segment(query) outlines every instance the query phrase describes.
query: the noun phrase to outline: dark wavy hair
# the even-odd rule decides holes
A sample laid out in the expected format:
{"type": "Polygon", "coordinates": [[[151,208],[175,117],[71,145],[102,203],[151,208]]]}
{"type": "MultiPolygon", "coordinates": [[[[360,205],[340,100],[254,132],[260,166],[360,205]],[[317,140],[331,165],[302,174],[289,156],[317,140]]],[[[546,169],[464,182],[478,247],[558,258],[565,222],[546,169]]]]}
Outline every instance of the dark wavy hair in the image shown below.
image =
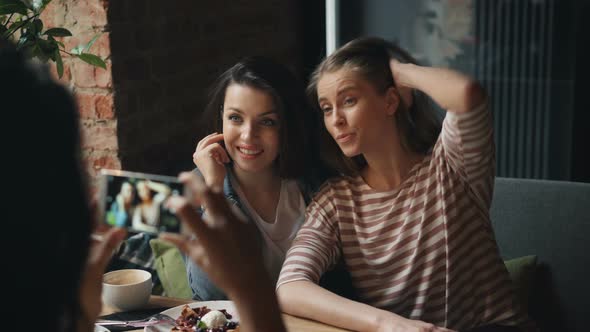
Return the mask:
{"type": "MultiPolygon", "coordinates": [[[[380,38],[374,37],[361,37],[349,42],[337,50],[321,62],[312,74],[307,90],[308,97],[318,110],[317,114],[321,114],[318,103],[317,88],[318,81],[324,73],[333,72],[343,68],[352,69],[371,84],[380,95],[384,94],[391,87],[395,87],[394,79],[390,69],[389,62],[392,58],[404,63],[419,64],[410,54],[396,45],[380,38]]],[[[410,151],[425,154],[433,147],[440,133],[442,121],[429,99],[423,92],[413,89],[413,103],[408,107],[401,98],[395,117],[401,140],[402,146],[410,151]]],[[[322,131],[322,153],[328,164],[343,174],[354,175],[367,164],[362,155],[349,158],[345,156],[324,127],[322,131]]]]}
{"type": "Polygon", "coordinates": [[[4,112],[5,120],[18,133],[3,151],[12,161],[4,163],[5,175],[3,185],[9,194],[4,197],[4,204],[14,211],[20,211],[19,216],[4,224],[4,232],[22,239],[18,248],[19,255],[13,254],[7,255],[9,262],[4,262],[15,274],[9,286],[24,301],[42,298],[49,303],[33,311],[28,309],[32,304],[13,305],[17,312],[10,318],[25,326],[45,331],[76,331],[78,320],[84,318],[80,305],[80,283],[88,254],[92,224],[87,189],[82,170],[78,113],[72,97],[66,90],[51,79],[46,69],[33,65],[24,59],[12,45],[0,40],[0,82],[1,106],[4,112]]]}
{"type": "Polygon", "coordinates": [[[209,132],[222,132],[222,121],[223,105],[227,88],[232,84],[238,84],[254,88],[269,94],[273,99],[280,123],[280,149],[276,164],[280,178],[292,179],[305,177],[311,169],[318,166],[319,160],[319,150],[316,143],[319,138],[320,125],[305,94],[305,87],[300,81],[287,67],[276,62],[269,58],[258,56],[251,56],[243,59],[221,74],[213,84],[209,96],[209,102],[203,114],[203,121],[208,124],[209,132]]]}

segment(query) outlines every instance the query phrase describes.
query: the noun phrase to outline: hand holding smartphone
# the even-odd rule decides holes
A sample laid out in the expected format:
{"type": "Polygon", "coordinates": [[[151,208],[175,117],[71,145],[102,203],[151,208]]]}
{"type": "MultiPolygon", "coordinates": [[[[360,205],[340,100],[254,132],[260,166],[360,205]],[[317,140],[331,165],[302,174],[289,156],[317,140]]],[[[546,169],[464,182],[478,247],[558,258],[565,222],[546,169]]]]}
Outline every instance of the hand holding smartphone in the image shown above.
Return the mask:
{"type": "Polygon", "coordinates": [[[181,223],[172,211],[168,210],[163,203],[168,197],[176,195],[183,195],[183,185],[174,177],[116,170],[102,170],[100,176],[100,183],[101,187],[99,203],[102,221],[110,226],[123,227],[134,233],[142,232],[155,234],[161,232],[168,232],[179,233],[181,229],[181,223]]]}

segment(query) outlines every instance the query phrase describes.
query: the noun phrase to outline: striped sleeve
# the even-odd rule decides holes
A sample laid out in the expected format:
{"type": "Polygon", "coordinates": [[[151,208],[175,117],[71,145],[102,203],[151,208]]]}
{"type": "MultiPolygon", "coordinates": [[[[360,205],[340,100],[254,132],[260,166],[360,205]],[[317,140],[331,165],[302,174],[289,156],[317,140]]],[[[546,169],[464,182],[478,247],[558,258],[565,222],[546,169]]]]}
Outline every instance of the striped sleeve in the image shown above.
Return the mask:
{"type": "Polygon", "coordinates": [[[459,113],[448,111],[444,120],[440,140],[437,144],[441,146],[435,149],[434,153],[441,153],[446,162],[461,176],[465,179],[477,197],[489,209],[491,202],[493,190],[493,183],[495,172],[495,151],[491,113],[489,111],[489,103],[487,99],[483,104],[468,112],[459,113]]]}
{"type": "Polygon", "coordinates": [[[291,247],[287,253],[276,287],[277,289],[284,284],[294,281],[305,280],[318,283],[322,275],[338,261],[340,252],[339,247],[339,241],[337,221],[332,191],[328,183],[327,183],[314,198],[307,208],[305,221],[294,240],[291,247]]]}

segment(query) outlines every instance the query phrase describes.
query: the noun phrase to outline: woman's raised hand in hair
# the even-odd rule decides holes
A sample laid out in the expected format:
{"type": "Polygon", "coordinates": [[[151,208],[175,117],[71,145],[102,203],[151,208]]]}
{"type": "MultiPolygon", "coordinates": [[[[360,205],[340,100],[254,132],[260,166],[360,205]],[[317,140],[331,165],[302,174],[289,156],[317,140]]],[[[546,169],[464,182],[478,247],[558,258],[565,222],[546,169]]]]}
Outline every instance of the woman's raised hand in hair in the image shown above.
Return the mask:
{"type": "Polygon", "coordinates": [[[214,133],[205,137],[198,143],[193,156],[193,161],[203,176],[206,184],[210,187],[220,191],[223,186],[223,182],[226,175],[225,164],[230,162],[230,159],[224,147],[219,143],[223,141],[223,134],[214,133]]]}
{"type": "Polygon", "coordinates": [[[396,87],[405,106],[408,108],[413,104],[412,88],[408,87],[398,75],[400,75],[399,69],[402,64],[398,60],[394,59],[390,59],[390,67],[395,83],[396,87]]]}
{"type": "MultiPolygon", "coordinates": [[[[447,68],[421,66],[409,63],[400,63],[398,60],[390,59],[390,66],[396,85],[402,90],[406,90],[416,89],[425,93],[444,110],[460,113],[469,111],[474,109],[485,101],[486,97],[485,91],[479,82],[463,73],[447,68]]],[[[403,100],[405,101],[407,93],[400,91],[403,100]]]]}

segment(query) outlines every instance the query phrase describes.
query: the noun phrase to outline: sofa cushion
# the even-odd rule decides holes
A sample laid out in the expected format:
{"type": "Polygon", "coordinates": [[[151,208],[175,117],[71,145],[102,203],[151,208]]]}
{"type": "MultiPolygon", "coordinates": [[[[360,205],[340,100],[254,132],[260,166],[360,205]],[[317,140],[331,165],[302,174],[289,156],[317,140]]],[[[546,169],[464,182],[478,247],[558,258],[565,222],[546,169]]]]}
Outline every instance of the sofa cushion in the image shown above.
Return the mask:
{"type": "Polygon", "coordinates": [[[157,239],[152,239],[150,243],[154,256],[154,266],[163,286],[164,295],[171,297],[190,299],[192,294],[188,283],[183,256],[180,252],[173,244],[157,239]]]}
{"type": "Polygon", "coordinates": [[[507,269],[514,284],[517,297],[520,302],[527,311],[532,288],[534,280],[534,273],[535,275],[537,257],[534,255],[528,255],[530,256],[525,256],[508,260],[504,262],[507,269]]]}
{"type": "Polygon", "coordinates": [[[590,259],[590,242],[586,239],[590,233],[590,184],[556,181],[498,178],[495,182],[494,196],[490,213],[496,238],[502,257],[506,260],[533,254],[537,255],[537,264],[529,306],[529,313],[539,326],[541,331],[586,331],[590,325],[590,317],[587,313],[588,294],[590,294],[590,283],[586,282],[590,274],[590,259]]]}

